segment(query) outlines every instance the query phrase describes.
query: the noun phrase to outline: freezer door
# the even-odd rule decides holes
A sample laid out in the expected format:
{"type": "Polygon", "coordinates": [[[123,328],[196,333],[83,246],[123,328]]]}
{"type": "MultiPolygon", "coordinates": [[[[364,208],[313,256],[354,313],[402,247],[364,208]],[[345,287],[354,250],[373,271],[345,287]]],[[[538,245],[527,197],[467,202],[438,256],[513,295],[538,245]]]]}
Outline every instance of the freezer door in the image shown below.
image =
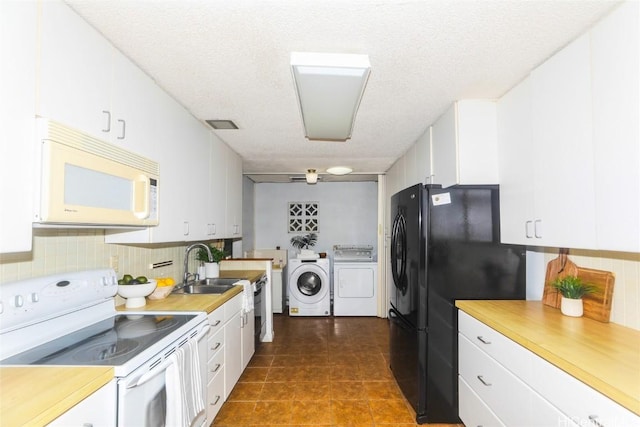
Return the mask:
{"type": "Polygon", "coordinates": [[[426,335],[426,331],[416,329],[396,310],[392,307],[389,311],[390,329],[390,367],[397,382],[402,392],[417,413],[424,413],[426,409],[426,335]]]}

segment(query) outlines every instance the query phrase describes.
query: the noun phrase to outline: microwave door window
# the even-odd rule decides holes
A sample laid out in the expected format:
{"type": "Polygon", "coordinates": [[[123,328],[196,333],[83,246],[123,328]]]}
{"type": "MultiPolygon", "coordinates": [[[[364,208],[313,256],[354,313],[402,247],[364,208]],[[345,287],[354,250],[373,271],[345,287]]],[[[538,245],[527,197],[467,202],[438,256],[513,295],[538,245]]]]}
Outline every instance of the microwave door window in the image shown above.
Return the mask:
{"type": "Polygon", "coordinates": [[[68,206],[78,206],[100,208],[127,211],[132,210],[133,189],[131,180],[98,171],[85,168],[70,164],[65,164],[64,204],[68,206]]]}

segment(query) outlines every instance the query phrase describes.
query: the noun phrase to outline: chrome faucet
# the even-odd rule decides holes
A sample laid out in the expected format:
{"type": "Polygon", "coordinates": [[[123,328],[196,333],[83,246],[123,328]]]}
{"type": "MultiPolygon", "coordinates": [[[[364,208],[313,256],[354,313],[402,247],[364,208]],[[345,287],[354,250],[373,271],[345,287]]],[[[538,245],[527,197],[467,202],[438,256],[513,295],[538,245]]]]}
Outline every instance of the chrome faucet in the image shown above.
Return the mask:
{"type": "MultiPolygon", "coordinates": [[[[191,250],[197,247],[199,247],[206,250],[208,256],[209,262],[213,262],[213,259],[210,248],[206,244],[200,243],[194,243],[186,248],[185,253],[184,262],[184,266],[183,281],[182,286],[186,285],[190,276],[193,275],[188,272],[188,257],[191,250]]],[[[193,274],[194,277],[197,277],[197,274],[193,274]]]]}

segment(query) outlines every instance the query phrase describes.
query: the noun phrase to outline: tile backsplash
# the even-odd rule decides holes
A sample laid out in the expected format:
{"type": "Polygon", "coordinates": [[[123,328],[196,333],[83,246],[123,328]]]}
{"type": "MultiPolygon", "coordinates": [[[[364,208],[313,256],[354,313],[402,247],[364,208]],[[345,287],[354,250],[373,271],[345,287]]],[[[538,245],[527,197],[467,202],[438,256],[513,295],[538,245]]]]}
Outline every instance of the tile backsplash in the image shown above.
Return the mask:
{"type": "MultiPolygon", "coordinates": [[[[137,246],[110,244],[104,244],[104,231],[96,229],[34,229],[33,252],[10,254],[0,254],[0,284],[45,275],[98,268],[110,268],[113,256],[117,261],[117,275],[130,274],[134,276],[143,275],[149,277],[172,277],[176,280],[180,280],[183,268],[185,244],[179,243],[160,245],[143,245],[137,246]],[[173,260],[173,265],[152,269],[148,268],[152,264],[173,260]]],[[[195,271],[196,261],[194,261],[195,251],[190,256],[190,271],[195,271]]]]}

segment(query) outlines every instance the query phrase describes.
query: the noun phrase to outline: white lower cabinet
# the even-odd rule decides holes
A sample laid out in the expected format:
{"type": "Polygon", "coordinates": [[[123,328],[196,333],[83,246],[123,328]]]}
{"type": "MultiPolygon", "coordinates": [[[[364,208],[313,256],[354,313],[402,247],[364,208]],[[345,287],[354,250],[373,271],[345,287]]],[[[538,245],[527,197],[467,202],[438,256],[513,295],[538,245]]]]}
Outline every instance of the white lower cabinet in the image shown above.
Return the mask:
{"type": "Polygon", "coordinates": [[[52,427],[67,427],[71,426],[98,427],[102,426],[111,427],[116,425],[116,397],[117,393],[116,386],[116,381],[112,380],[66,412],[47,426],[52,427]]]}
{"type": "Polygon", "coordinates": [[[225,323],[224,325],[225,337],[224,347],[225,359],[224,398],[228,398],[233,388],[239,379],[243,371],[242,360],[242,292],[224,304],[225,318],[225,323]]]}
{"type": "Polygon", "coordinates": [[[473,390],[460,375],[458,379],[459,389],[459,416],[466,426],[470,427],[477,426],[505,426],[500,420],[473,390]]]}
{"type": "Polygon", "coordinates": [[[486,325],[459,310],[459,415],[466,426],[491,426],[496,425],[519,426],[574,426],[578,425],[609,426],[640,426],[640,418],[617,403],[486,325]]]}
{"type": "Polygon", "coordinates": [[[253,355],[255,352],[255,325],[254,310],[247,312],[243,310],[241,314],[241,339],[242,343],[241,348],[242,371],[246,368],[253,355]]]}

